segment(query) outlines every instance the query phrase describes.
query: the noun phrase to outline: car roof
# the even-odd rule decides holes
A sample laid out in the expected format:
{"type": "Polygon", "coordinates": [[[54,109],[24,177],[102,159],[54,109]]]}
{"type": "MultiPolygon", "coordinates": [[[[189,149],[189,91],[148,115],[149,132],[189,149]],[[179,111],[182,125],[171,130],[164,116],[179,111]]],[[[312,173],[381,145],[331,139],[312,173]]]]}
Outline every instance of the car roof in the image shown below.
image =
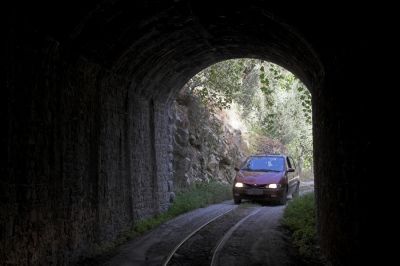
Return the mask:
{"type": "Polygon", "coordinates": [[[270,156],[279,157],[288,157],[287,155],[281,154],[257,154],[255,155],[251,155],[248,157],[266,157],[270,156]]]}

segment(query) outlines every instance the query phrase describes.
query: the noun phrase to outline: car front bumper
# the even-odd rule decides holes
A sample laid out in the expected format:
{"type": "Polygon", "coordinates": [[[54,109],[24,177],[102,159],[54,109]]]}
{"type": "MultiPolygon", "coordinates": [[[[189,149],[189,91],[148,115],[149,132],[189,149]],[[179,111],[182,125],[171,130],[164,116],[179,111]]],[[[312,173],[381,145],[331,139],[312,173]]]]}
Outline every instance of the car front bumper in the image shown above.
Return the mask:
{"type": "Polygon", "coordinates": [[[245,199],[249,199],[270,200],[278,200],[284,196],[285,188],[278,188],[274,189],[266,188],[251,188],[247,187],[239,188],[235,187],[234,189],[233,187],[233,197],[238,198],[245,199]]]}

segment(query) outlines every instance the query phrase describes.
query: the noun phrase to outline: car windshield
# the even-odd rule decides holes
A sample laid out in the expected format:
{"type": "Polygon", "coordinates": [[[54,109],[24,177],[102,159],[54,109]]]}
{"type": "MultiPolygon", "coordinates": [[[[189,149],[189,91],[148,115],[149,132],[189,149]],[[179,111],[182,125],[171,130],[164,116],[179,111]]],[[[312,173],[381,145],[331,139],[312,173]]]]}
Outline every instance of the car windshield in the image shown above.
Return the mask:
{"type": "Polygon", "coordinates": [[[285,170],[284,169],[284,158],[280,156],[266,156],[264,157],[259,156],[255,157],[250,157],[242,168],[243,170],[252,171],[276,171],[276,172],[285,170]]]}

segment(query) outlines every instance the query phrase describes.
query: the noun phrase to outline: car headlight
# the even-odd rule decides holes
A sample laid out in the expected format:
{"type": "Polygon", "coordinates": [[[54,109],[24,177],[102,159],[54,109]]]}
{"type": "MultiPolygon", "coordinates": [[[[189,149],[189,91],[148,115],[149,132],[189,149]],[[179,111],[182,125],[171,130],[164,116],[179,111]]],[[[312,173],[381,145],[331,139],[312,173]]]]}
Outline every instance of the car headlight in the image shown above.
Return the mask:
{"type": "Polygon", "coordinates": [[[243,188],[243,183],[239,182],[237,182],[236,184],[235,182],[235,187],[241,188],[242,186],[243,188]]]}
{"type": "Polygon", "coordinates": [[[281,186],[280,185],[280,184],[270,184],[265,187],[275,189],[281,186]]]}

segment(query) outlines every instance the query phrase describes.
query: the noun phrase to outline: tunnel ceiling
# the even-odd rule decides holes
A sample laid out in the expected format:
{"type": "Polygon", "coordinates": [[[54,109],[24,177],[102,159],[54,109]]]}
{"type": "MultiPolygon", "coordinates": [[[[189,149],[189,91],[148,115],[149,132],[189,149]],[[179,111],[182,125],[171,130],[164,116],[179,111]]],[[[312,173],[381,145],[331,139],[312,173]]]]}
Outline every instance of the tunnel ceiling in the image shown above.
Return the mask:
{"type": "Polygon", "coordinates": [[[32,20],[31,26],[41,29],[72,51],[78,51],[83,56],[125,76],[135,76],[134,83],[147,90],[142,93],[153,91],[151,86],[157,86],[156,91],[163,95],[173,89],[179,89],[187,80],[201,69],[219,61],[232,58],[245,57],[258,58],[274,62],[290,70],[311,88],[319,87],[324,71],[321,60],[332,60],[332,53],[325,55],[327,39],[334,46],[338,41],[335,36],[353,30],[345,26],[347,12],[341,12],[340,22],[331,11],[340,10],[340,6],[319,6],[319,12],[315,12],[315,6],[304,6],[272,5],[263,1],[248,1],[244,4],[221,1],[217,7],[212,1],[133,1],[110,1],[98,2],[90,1],[84,4],[75,5],[68,2],[51,7],[53,12],[44,12],[49,6],[32,6],[25,19],[32,20]],[[322,39],[325,46],[319,46],[322,39]]]}

